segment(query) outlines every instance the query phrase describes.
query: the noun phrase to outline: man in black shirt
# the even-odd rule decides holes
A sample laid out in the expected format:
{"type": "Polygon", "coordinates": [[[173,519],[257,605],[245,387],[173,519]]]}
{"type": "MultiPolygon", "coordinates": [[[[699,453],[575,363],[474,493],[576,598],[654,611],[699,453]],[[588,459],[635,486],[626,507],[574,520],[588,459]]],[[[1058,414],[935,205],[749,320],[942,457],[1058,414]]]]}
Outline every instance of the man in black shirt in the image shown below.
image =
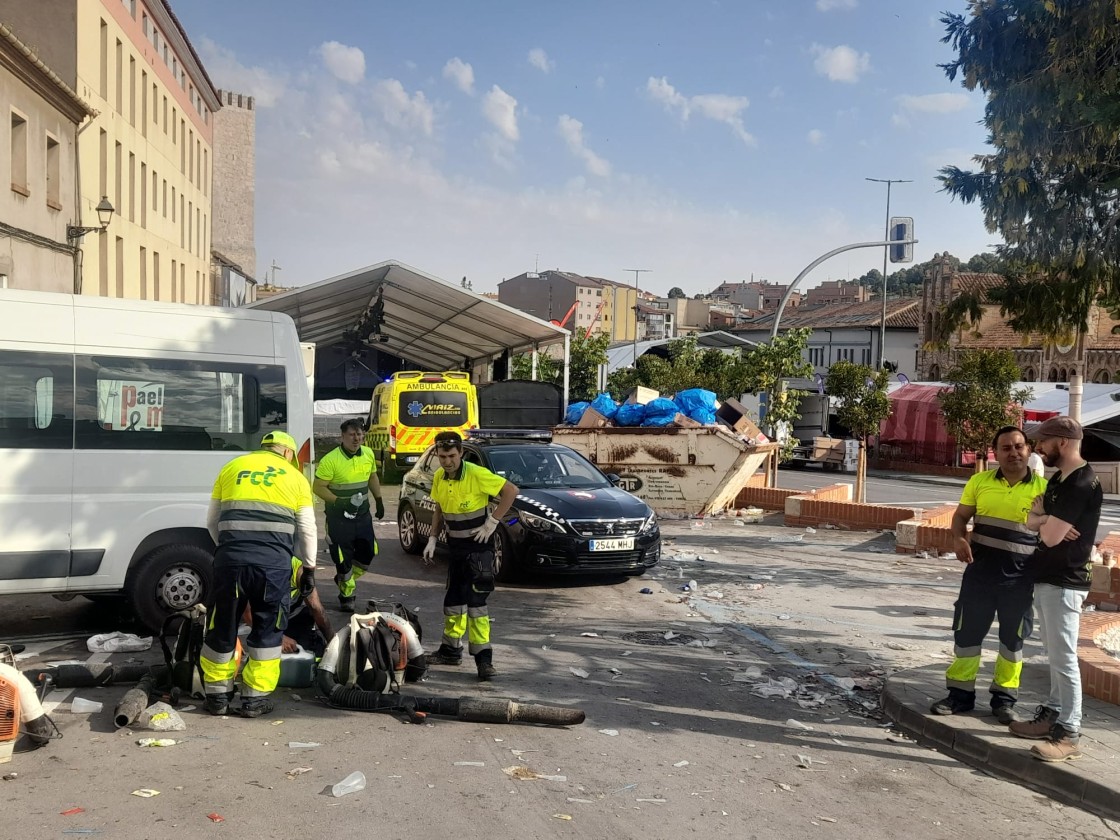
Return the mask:
{"type": "Polygon", "coordinates": [[[1102,488],[1092,468],[1081,457],[1080,448],[1083,432],[1080,424],[1066,416],[1046,420],[1037,431],[1037,450],[1046,464],[1059,470],[1050,480],[1044,495],[1036,499],[1027,520],[1028,527],[1039,532],[1039,545],[1028,566],[1035,580],[1035,604],[1042,619],[1044,640],[1050,667],[1050,694],[1046,704],[1038,707],[1033,721],[1013,722],[1009,729],[1016,736],[1044,740],[1030,751],[1045,762],[1080,759],[1079,736],[1082,706],[1082,695],[1077,650],[1081,609],[1091,585],[1091,555],[1103,499],[1102,488]]]}

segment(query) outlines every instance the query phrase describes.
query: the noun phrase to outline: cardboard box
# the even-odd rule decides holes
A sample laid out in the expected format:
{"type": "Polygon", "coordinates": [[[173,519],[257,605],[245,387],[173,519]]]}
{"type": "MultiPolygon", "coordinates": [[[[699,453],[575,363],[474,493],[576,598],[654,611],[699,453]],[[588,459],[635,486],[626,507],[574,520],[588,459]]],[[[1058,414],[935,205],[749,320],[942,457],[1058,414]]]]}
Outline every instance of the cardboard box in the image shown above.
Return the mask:
{"type": "Polygon", "coordinates": [[[677,413],[672,421],[671,425],[684,428],[698,428],[703,427],[703,424],[681,413],[677,413]]]}
{"type": "Polygon", "coordinates": [[[625,400],[625,404],[636,404],[645,405],[654,400],[660,397],[660,392],[656,389],[640,386],[631,390],[625,400]]]}
{"type": "Polygon", "coordinates": [[[597,428],[606,427],[611,425],[611,421],[592,407],[588,407],[585,411],[580,420],[576,425],[577,428],[597,428]]]}
{"type": "Polygon", "coordinates": [[[1092,565],[1092,572],[1091,591],[1107,593],[1110,592],[1111,575],[1112,569],[1103,565],[1092,565]]]}
{"type": "Polygon", "coordinates": [[[738,433],[742,433],[748,424],[757,430],[750,419],[748,411],[739,401],[733,398],[729,398],[719,406],[716,412],[717,418],[722,420],[738,433]]]}
{"type": "Polygon", "coordinates": [[[743,417],[734,427],[737,434],[745,438],[749,441],[755,444],[763,444],[769,442],[769,438],[747,417],[743,417]]]}

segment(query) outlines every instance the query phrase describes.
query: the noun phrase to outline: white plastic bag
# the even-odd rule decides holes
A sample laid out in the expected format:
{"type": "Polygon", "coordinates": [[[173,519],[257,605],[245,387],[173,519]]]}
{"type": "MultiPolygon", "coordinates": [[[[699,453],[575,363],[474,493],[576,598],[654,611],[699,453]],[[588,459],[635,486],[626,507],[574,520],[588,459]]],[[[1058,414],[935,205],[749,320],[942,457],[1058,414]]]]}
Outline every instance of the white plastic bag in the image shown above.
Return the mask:
{"type": "Polygon", "coordinates": [[[152,637],[140,637],[136,635],[117,631],[110,633],[94,635],[87,640],[87,648],[89,652],[145,651],[151,648],[153,641],[152,637]]]}
{"type": "Polygon", "coordinates": [[[145,709],[134,724],[136,728],[158,731],[181,731],[187,728],[185,723],[179,713],[168,704],[161,702],[156,702],[145,709]]]}

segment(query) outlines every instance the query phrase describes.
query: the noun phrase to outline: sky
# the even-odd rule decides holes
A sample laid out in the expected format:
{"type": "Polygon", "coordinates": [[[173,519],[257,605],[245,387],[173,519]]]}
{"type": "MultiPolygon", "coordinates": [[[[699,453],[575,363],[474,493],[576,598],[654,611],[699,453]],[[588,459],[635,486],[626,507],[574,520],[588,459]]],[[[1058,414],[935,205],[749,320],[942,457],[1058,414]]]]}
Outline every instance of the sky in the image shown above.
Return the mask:
{"type": "MultiPolygon", "coordinates": [[[[979,207],[951,200],[935,178],[943,165],[971,166],[972,155],[987,151],[982,95],[950,82],[938,65],[954,58],[939,19],[945,11],[965,13],[966,0],[533,0],[390,2],[386,0],[171,0],[215,86],[256,96],[256,276],[286,286],[300,286],[393,258],[453,283],[467,276],[476,292],[495,291],[500,280],[533,270],[557,269],[633,283],[660,295],[677,285],[691,296],[727,281],[789,282],[816,257],[848,244],[883,240],[888,187],[865,178],[911,180],[891,186],[890,215],[914,216],[917,263],[945,250],[964,260],[993,247],[999,236],[986,232],[979,207]]],[[[861,249],[835,256],[809,274],[802,287],[882,268],[883,249],[861,249]]]]}

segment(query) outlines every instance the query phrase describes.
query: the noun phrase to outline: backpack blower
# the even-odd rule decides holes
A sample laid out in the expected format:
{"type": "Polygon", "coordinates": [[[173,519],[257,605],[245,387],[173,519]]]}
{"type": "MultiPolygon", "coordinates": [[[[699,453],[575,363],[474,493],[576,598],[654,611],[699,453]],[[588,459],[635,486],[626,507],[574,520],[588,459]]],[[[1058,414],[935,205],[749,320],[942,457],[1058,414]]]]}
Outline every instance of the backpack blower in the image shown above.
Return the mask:
{"type": "Polygon", "coordinates": [[[22,727],[26,733],[28,749],[34,749],[44,745],[58,730],[44,711],[31,682],[14,667],[14,658],[8,645],[0,645],[0,763],[9,762],[22,727]]]}

